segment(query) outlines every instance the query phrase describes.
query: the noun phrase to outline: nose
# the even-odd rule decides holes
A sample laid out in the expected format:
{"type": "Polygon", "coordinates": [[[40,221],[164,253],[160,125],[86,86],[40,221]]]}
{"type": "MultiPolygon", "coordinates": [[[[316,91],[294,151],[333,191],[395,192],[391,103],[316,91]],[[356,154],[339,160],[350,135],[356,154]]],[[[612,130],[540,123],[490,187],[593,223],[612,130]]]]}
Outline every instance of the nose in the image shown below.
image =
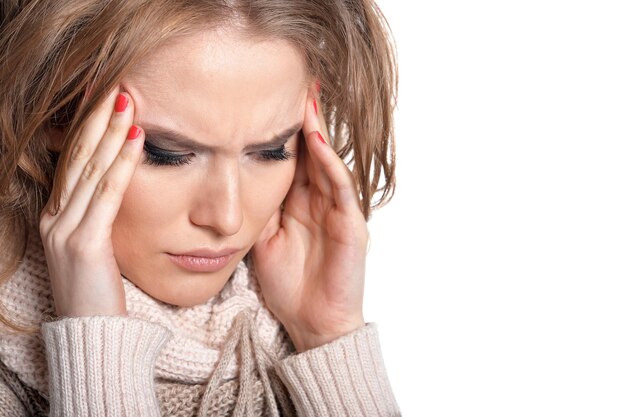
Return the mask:
{"type": "Polygon", "coordinates": [[[190,213],[190,219],[193,224],[201,227],[213,229],[215,233],[225,236],[235,235],[242,228],[243,217],[239,171],[237,167],[222,167],[221,171],[214,170],[207,180],[206,176],[201,180],[194,198],[194,203],[190,213]]]}

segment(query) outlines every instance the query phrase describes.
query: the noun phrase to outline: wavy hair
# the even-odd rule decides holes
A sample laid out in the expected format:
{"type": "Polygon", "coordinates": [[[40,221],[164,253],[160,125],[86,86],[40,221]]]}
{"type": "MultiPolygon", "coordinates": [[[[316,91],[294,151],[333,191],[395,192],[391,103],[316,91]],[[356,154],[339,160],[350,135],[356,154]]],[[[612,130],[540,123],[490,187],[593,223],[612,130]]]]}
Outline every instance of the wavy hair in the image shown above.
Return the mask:
{"type": "MultiPolygon", "coordinates": [[[[369,220],[372,210],[385,204],[392,198],[395,188],[395,145],[393,111],[396,106],[398,80],[395,44],[387,22],[374,0],[63,0],[3,0],[0,4],[0,90],[3,96],[0,106],[0,286],[14,274],[24,256],[29,228],[38,227],[40,213],[50,197],[58,211],[63,186],[52,187],[57,182],[64,184],[70,156],[68,150],[72,148],[84,123],[109,91],[144,58],[165,42],[203,30],[235,25],[253,37],[287,40],[300,51],[306,62],[310,76],[321,81],[320,99],[326,111],[331,144],[353,173],[357,184],[363,215],[369,220]],[[67,133],[59,153],[47,147],[49,131],[54,128],[63,128],[67,133]],[[81,104],[88,90],[90,99],[81,104]]],[[[0,309],[0,322],[18,331],[37,331],[14,323],[0,309]]]]}

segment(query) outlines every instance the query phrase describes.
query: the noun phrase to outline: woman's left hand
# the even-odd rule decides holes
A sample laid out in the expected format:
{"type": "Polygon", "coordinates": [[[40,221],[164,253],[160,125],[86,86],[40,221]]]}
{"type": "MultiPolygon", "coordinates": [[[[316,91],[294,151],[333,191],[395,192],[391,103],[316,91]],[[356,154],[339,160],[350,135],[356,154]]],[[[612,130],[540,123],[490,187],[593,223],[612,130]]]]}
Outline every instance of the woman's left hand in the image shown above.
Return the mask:
{"type": "Polygon", "coordinates": [[[317,93],[311,88],[307,101],[303,127],[304,141],[300,143],[295,177],[284,203],[284,211],[276,210],[254,246],[252,253],[259,283],[267,306],[284,325],[299,353],[322,345],[365,325],[362,308],[364,291],[365,261],[369,236],[366,221],[361,211],[355,182],[350,170],[327,142],[328,135],[317,93]]]}

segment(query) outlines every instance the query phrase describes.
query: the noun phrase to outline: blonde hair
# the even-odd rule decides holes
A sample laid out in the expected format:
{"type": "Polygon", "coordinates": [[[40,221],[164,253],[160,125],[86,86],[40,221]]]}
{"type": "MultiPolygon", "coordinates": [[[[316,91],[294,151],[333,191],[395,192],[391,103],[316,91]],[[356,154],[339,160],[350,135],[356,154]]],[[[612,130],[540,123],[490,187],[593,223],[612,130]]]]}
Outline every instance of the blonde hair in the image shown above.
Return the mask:
{"type": "MultiPolygon", "coordinates": [[[[351,169],[356,181],[364,217],[369,220],[372,210],[386,204],[395,191],[395,147],[393,116],[397,94],[397,69],[394,43],[386,20],[373,0],[145,0],[141,1],[113,0],[5,0],[0,5],[0,90],[4,96],[0,106],[0,151],[2,167],[0,177],[0,286],[14,274],[24,256],[28,228],[38,225],[40,213],[51,196],[57,209],[63,188],[52,184],[64,184],[69,154],[85,121],[103,99],[107,91],[144,58],[165,42],[202,30],[236,25],[254,37],[284,39],[296,46],[306,61],[310,75],[321,81],[321,101],[325,110],[332,146],[351,169]],[[47,132],[53,128],[64,128],[67,132],[60,154],[47,149],[47,132]],[[89,88],[90,100],[79,106],[89,88]]],[[[18,331],[36,331],[10,322],[0,310],[0,321],[18,331]]]]}

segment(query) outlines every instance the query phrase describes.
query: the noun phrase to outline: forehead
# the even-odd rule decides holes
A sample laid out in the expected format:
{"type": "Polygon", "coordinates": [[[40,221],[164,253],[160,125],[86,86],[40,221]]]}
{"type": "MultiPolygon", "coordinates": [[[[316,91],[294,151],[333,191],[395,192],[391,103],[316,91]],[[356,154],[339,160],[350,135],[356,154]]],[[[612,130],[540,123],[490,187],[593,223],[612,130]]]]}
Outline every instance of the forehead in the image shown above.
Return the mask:
{"type": "Polygon", "coordinates": [[[135,121],[156,124],[192,134],[189,129],[217,135],[223,134],[231,137],[264,128],[282,129],[295,121],[303,104],[309,77],[305,66],[305,62],[299,51],[288,42],[280,39],[252,39],[234,29],[205,31],[174,40],[156,51],[135,68],[124,80],[122,85],[131,95],[135,101],[135,121]]]}

